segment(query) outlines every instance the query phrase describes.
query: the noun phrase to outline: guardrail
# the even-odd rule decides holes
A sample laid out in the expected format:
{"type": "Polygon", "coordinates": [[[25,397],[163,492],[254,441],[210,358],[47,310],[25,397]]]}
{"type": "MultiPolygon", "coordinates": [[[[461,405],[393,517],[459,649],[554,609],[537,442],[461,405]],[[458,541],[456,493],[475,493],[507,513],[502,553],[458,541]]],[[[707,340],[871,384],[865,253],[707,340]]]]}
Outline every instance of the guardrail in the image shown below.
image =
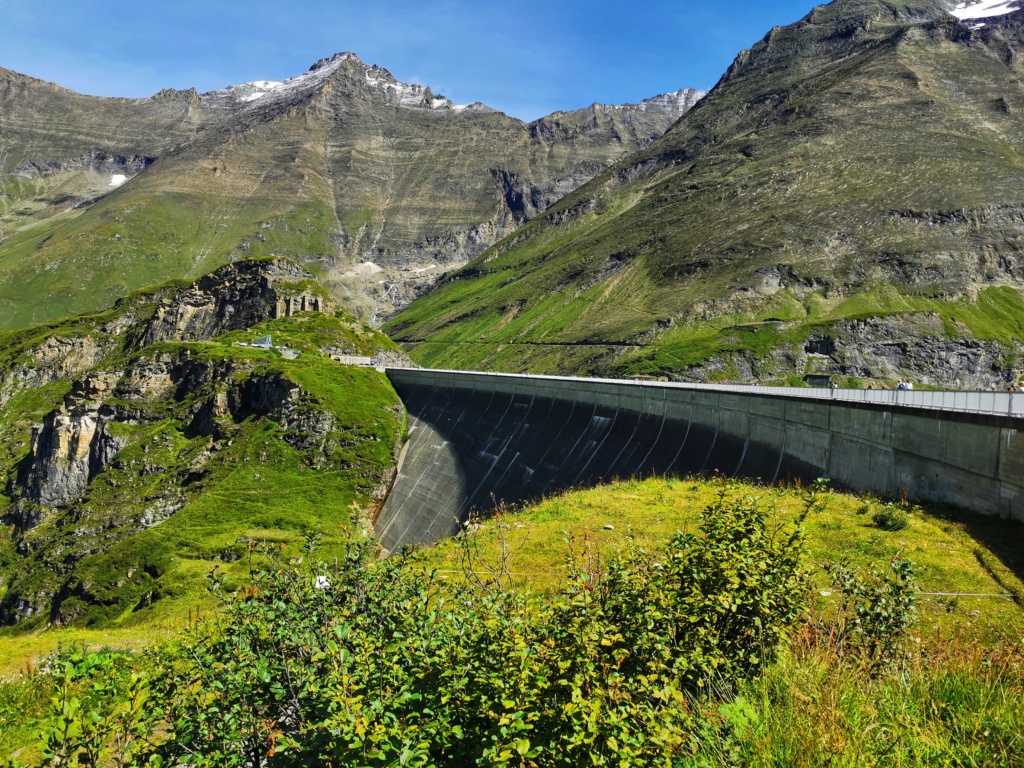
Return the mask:
{"type": "Polygon", "coordinates": [[[1018,417],[1024,417],[1024,392],[1002,392],[931,390],[878,390],[840,389],[664,382],[650,380],[594,378],[427,369],[392,368],[388,370],[401,370],[484,376],[541,379],[556,381],[608,383],[653,388],[685,389],[776,397],[870,404],[882,406],[1018,417]]]}

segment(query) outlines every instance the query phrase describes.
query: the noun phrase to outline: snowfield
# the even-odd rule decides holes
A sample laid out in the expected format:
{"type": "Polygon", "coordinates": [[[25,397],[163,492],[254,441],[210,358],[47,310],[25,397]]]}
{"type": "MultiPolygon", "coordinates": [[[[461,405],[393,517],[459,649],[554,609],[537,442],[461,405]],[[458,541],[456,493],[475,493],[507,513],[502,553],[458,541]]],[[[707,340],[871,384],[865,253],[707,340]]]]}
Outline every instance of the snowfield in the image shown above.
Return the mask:
{"type": "Polygon", "coordinates": [[[232,102],[251,103],[269,96],[287,96],[294,92],[313,88],[325,82],[335,70],[343,64],[352,54],[345,53],[336,55],[317,63],[310,71],[282,82],[263,80],[231,86],[203,95],[213,101],[214,106],[228,107],[232,102]]]}
{"type": "Polygon", "coordinates": [[[1020,9],[1020,0],[975,0],[971,2],[958,3],[950,13],[960,20],[981,19],[993,18],[1011,13],[1020,9]]]}
{"type": "Polygon", "coordinates": [[[267,94],[283,87],[285,83],[263,80],[265,81],[256,81],[231,87],[240,101],[248,102],[261,98],[267,94]]]}

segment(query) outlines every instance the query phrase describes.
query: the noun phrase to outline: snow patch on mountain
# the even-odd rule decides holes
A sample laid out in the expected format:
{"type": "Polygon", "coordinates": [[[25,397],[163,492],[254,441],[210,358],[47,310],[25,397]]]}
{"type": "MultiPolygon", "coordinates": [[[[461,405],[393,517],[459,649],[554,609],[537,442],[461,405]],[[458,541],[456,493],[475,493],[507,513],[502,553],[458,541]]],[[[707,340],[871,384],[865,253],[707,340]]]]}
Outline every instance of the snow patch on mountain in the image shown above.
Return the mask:
{"type": "Polygon", "coordinates": [[[226,97],[229,102],[244,103],[252,103],[268,97],[285,97],[303,90],[310,90],[322,84],[349,58],[356,58],[350,53],[341,53],[317,62],[305,73],[282,82],[262,80],[232,86],[205,95],[223,103],[226,97]]]}
{"type": "Polygon", "coordinates": [[[455,105],[452,109],[456,112],[462,112],[464,111],[482,113],[492,113],[498,111],[480,102],[475,102],[465,105],[455,105]]]}
{"type": "Polygon", "coordinates": [[[663,94],[646,99],[636,104],[610,105],[605,105],[607,109],[637,111],[642,113],[655,112],[676,116],[680,116],[691,109],[696,103],[706,95],[708,91],[702,91],[689,88],[663,94]]]}
{"type": "MultiPolygon", "coordinates": [[[[949,12],[959,20],[982,19],[992,18],[1005,15],[1020,10],[1021,6],[1020,0],[971,0],[959,3],[949,12]]],[[[979,28],[984,25],[980,24],[973,28],[979,28]]]]}
{"type": "Polygon", "coordinates": [[[425,108],[434,110],[449,109],[460,111],[467,109],[470,105],[456,105],[444,96],[432,94],[430,88],[421,85],[404,83],[395,79],[388,70],[375,65],[366,68],[365,75],[367,83],[373,88],[385,94],[393,95],[401,106],[416,108],[425,108]]]}
{"type": "Polygon", "coordinates": [[[256,81],[230,87],[239,101],[247,102],[256,100],[266,95],[283,87],[284,83],[264,80],[265,81],[256,81]]]}
{"type": "Polygon", "coordinates": [[[693,89],[683,89],[676,91],[656,96],[642,101],[636,107],[641,113],[649,110],[681,115],[690,109],[701,99],[705,96],[707,92],[693,89]]]}
{"type": "Polygon", "coordinates": [[[368,262],[363,262],[357,265],[355,269],[356,273],[365,276],[377,274],[383,271],[383,268],[373,262],[367,261],[368,262]]]}
{"type": "Polygon", "coordinates": [[[298,91],[312,90],[326,81],[342,64],[351,59],[363,66],[367,84],[373,88],[394,98],[400,106],[435,110],[474,111],[484,105],[457,105],[443,96],[433,94],[428,86],[399,82],[384,68],[375,65],[371,66],[365,65],[352,53],[341,53],[318,61],[304,74],[281,82],[264,80],[234,85],[206,95],[224,107],[234,103],[246,104],[263,100],[274,100],[288,96],[298,91]]]}
{"type": "Polygon", "coordinates": [[[111,178],[109,185],[111,187],[118,187],[124,184],[127,180],[127,176],[123,174],[114,174],[111,178]]]}
{"type": "MultiPolygon", "coordinates": [[[[337,69],[350,60],[362,67],[366,83],[369,88],[385,96],[388,101],[401,107],[456,113],[487,113],[496,111],[479,102],[468,104],[456,104],[442,95],[433,93],[428,86],[399,82],[388,70],[376,65],[366,65],[351,53],[340,53],[318,61],[305,73],[282,82],[262,80],[235,85],[203,95],[208,105],[221,108],[243,107],[250,108],[290,98],[301,92],[310,92],[327,81],[337,69]]],[[[687,88],[646,99],[638,104],[604,105],[606,109],[627,110],[643,113],[654,112],[679,117],[694,106],[708,92],[687,88]]],[[[998,0],[1003,3],[1018,2],[1023,0],[998,0]]],[[[991,5],[995,0],[980,0],[991,5]]]]}

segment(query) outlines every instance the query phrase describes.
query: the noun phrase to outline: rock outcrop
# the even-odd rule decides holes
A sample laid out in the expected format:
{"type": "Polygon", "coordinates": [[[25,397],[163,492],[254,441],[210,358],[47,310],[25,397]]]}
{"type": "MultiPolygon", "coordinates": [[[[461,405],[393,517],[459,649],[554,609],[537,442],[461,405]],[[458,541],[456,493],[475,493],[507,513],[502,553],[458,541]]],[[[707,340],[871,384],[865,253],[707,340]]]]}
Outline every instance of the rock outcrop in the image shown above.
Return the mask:
{"type": "Polygon", "coordinates": [[[852,383],[864,386],[877,382],[889,383],[904,380],[926,386],[978,391],[1005,390],[1017,383],[1024,374],[1024,343],[1011,346],[996,341],[951,337],[946,334],[942,319],[934,314],[894,316],[836,323],[800,343],[782,346],[763,356],[742,351],[723,354],[670,378],[683,381],[719,381],[723,379],[764,382],[792,376],[795,370],[801,375],[829,377],[841,387],[852,383]]]}
{"type": "MultiPolygon", "coordinates": [[[[147,404],[169,399],[171,403],[191,402],[182,411],[186,434],[223,438],[228,431],[222,426],[254,417],[271,418],[281,426],[283,439],[297,448],[323,450],[323,442],[334,424],[330,414],[318,413],[297,384],[279,375],[246,377],[253,366],[229,361],[210,362],[198,360],[187,352],[139,358],[123,371],[92,373],[75,382],[63,405],[45,417],[41,426],[33,430],[31,448],[22,473],[8,491],[15,497],[35,502],[42,508],[66,507],[84,495],[91,481],[114,460],[127,441],[112,434],[111,427],[118,424],[137,426],[152,423],[156,417],[147,412],[147,404]]],[[[35,527],[43,515],[37,509],[32,514],[18,513],[11,520],[21,532],[35,527]]]]}
{"type": "Polygon", "coordinates": [[[162,341],[189,341],[213,338],[230,331],[246,329],[270,319],[289,317],[299,312],[332,313],[338,305],[304,268],[290,261],[271,259],[267,260],[247,260],[225,266],[198,280],[187,289],[160,302],[152,318],[133,344],[137,349],[162,341]]]}
{"type": "Polygon", "coordinates": [[[231,446],[264,425],[300,459],[307,471],[353,472],[366,478],[367,493],[381,486],[389,467],[357,469],[340,457],[362,438],[285,372],[261,372],[259,362],[230,358],[204,359],[186,347],[175,349],[157,348],[157,354],[144,353],[119,371],[94,372],[75,382],[64,403],[46,416],[33,432],[30,453],[6,491],[13,504],[3,522],[13,527],[17,550],[27,561],[49,560],[50,575],[40,587],[37,580],[16,574],[0,604],[0,623],[13,624],[46,612],[57,622],[73,621],[90,589],[88,582],[71,578],[82,559],[105,553],[140,532],[161,525],[208,490],[211,480],[240,459],[231,446]],[[158,488],[134,494],[132,486],[145,486],[153,476],[163,478],[158,488]],[[170,419],[176,439],[165,438],[159,427],[170,419]],[[66,611],[60,606],[77,594],[66,611]]]}
{"type": "Polygon", "coordinates": [[[0,408],[17,393],[28,389],[42,387],[61,379],[71,378],[100,364],[111,355],[120,351],[124,336],[139,319],[134,311],[130,311],[111,322],[99,324],[85,335],[49,336],[39,343],[29,344],[19,356],[22,360],[17,360],[5,367],[0,356],[0,408]]]}
{"type": "MultiPolygon", "coordinates": [[[[0,350],[0,375],[5,405],[0,424],[0,542],[15,560],[0,558],[0,623],[12,624],[43,616],[56,623],[73,622],[113,604],[126,609],[156,599],[153,591],[131,591],[158,581],[168,562],[133,542],[152,528],[174,524],[177,514],[193,503],[216,507],[216,519],[240,515],[239,530],[250,528],[236,505],[260,515],[263,491],[287,496],[307,481],[344,499],[340,509],[325,509],[321,514],[347,521],[353,505],[370,504],[390,473],[401,425],[401,410],[385,377],[373,369],[347,367],[333,359],[335,353],[408,362],[387,338],[339,311],[327,293],[306,270],[284,259],[257,259],[227,265],[189,285],[171,285],[129,298],[110,311],[14,335],[15,344],[0,350]],[[285,337],[290,347],[282,352],[247,346],[247,340],[269,333],[285,337]],[[259,482],[264,471],[278,473],[268,490],[259,482]],[[241,474],[252,487],[239,493],[239,470],[241,474]],[[252,331],[241,338],[223,335],[240,330],[252,331]]],[[[216,550],[214,558],[238,559],[240,552],[216,550]]],[[[185,536],[186,547],[204,545],[185,536]]],[[[264,519],[256,528],[278,524],[264,519]]]]}
{"type": "MultiPolygon", "coordinates": [[[[60,507],[74,501],[84,493],[89,483],[113,458],[125,443],[108,433],[106,420],[96,411],[61,410],[47,415],[43,424],[33,435],[29,469],[26,474],[24,490],[25,496],[45,507],[60,507]]],[[[27,520],[17,520],[20,529],[30,527],[27,520]]]]}
{"type": "Polygon", "coordinates": [[[74,378],[116,356],[138,350],[159,341],[199,341],[213,338],[230,331],[246,329],[264,321],[306,312],[329,314],[337,310],[337,304],[308,271],[293,262],[282,259],[248,259],[226,265],[186,286],[166,286],[121,300],[112,311],[116,316],[108,319],[105,314],[94,320],[87,316],[56,327],[50,335],[26,334],[24,340],[0,351],[0,407],[26,389],[42,387],[61,379],[74,378]]]}

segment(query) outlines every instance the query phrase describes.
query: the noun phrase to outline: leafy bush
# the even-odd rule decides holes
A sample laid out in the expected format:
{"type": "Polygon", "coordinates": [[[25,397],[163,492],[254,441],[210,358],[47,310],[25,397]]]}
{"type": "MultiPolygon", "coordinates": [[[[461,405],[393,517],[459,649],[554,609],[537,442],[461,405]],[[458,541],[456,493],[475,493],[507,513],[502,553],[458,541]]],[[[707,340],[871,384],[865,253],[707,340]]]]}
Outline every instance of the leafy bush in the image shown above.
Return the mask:
{"type": "MultiPolygon", "coordinates": [[[[500,571],[488,579],[464,579],[454,584],[412,568],[402,555],[375,564],[373,542],[352,542],[336,564],[287,568],[274,556],[253,559],[251,585],[230,595],[217,577],[212,587],[224,600],[223,617],[184,636],[176,646],[145,660],[146,680],[123,670],[99,685],[93,670],[119,662],[112,656],[72,660],[66,693],[56,696],[41,750],[64,764],[109,762],[116,744],[130,744],[134,762],[194,766],[268,765],[461,766],[477,764],[554,766],[667,764],[695,753],[707,732],[694,714],[697,701],[711,701],[764,669],[805,607],[806,578],[799,564],[804,518],[781,530],[770,508],[727,489],[703,514],[698,533],[677,535],[662,551],[651,553],[635,547],[603,569],[588,541],[580,552],[570,548],[568,579],[556,597],[544,601],[510,591],[500,571]]],[[[737,734],[749,719],[725,706],[737,734]]],[[[817,488],[807,494],[805,516],[815,503],[817,488]]]]}
{"type": "MultiPolygon", "coordinates": [[[[107,651],[87,653],[75,648],[62,648],[46,660],[24,688],[49,699],[50,709],[39,731],[35,748],[42,765],[135,766],[152,748],[152,719],[144,713],[150,689],[146,677],[134,668],[134,660],[129,654],[107,651]]],[[[6,762],[0,755],[0,764],[17,768],[24,764],[16,760],[6,762]]],[[[5,707],[0,701],[0,714],[5,707]]]]}
{"type": "Polygon", "coordinates": [[[893,504],[887,504],[883,508],[872,515],[872,520],[875,526],[883,530],[892,532],[905,529],[909,523],[909,514],[897,505],[893,504]]]}
{"type": "Polygon", "coordinates": [[[834,586],[840,590],[842,598],[838,613],[837,630],[840,651],[848,650],[863,655],[870,669],[877,671],[893,665],[904,658],[903,650],[907,630],[915,621],[917,584],[914,575],[913,563],[896,556],[885,573],[872,573],[866,576],[842,563],[825,563],[826,571],[831,574],[834,586]]]}

